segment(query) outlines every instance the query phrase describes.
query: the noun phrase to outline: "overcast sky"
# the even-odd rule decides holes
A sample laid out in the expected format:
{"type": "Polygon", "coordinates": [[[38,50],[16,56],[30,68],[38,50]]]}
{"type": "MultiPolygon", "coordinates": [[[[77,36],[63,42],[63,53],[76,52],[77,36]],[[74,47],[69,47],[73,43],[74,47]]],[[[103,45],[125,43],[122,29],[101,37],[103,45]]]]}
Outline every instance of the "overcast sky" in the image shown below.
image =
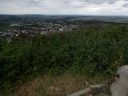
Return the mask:
{"type": "Polygon", "coordinates": [[[127,15],[128,17],[128,0],[0,0],[0,14],[43,14],[60,15],[127,15]]]}

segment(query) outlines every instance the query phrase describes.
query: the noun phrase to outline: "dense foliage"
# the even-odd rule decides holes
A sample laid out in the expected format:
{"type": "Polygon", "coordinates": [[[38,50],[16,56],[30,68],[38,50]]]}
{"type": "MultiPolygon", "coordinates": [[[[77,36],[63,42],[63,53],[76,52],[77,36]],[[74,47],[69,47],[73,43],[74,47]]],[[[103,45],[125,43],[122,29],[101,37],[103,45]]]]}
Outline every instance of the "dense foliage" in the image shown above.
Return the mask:
{"type": "Polygon", "coordinates": [[[25,77],[31,75],[50,74],[54,74],[54,75],[63,73],[68,72],[76,74],[76,73],[85,74],[89,76],[108,75],[113,74],[117,67],[121,65],[128,64],[128,29],[127,25],[107,25],[103,27],[86,29],[76,32],[55,33],[46,35],[39,35],[33,38],[17,38],[9,43],[6,41],[1,39],[0,42],[0,84],[13,83],[17,81],[18,80],[22,80],[27,78],[25,77]]]}

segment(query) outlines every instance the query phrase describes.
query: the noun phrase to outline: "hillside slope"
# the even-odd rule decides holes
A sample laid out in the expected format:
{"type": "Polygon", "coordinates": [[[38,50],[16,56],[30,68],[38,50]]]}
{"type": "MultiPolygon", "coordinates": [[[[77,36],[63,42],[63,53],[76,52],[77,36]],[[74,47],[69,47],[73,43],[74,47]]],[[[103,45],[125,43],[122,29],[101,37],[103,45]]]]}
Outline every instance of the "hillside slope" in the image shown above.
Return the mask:
{"type": "MultiPolygon", "coordinates": [[[[100,27],[84,29],[80,31],[76,32],[55,33],[46,35],[37,35],[36,37],[32,38],[19,37],[9,43],[1,39],[0,44],[0,83],[1,87],[0,88],[0,95],[5,94],[2,96],[6,96],[6,94],[13,94],[17,84],[21,86],[29,86],[27,85],[23,85],[30,81],[29,85],[35,86],[33,85],[32,85],[31,81],[37,82],[38,80],[36,78],[41,78],[44,76],[49,77],[50,76],[54,77],[52,79],[48,79],[49,81],[59,77],[59,78],[65,74],[77,75],[81,79],[84,75],[86,78],[80,80],[76,80],[76,78],[73,82],[81,81],[80,82],[84,81],[84,84],[87,83],[85,79],[88,78],[90,82],[95,81],[93,82],[98,82],[101,80],[104,82],[103,78],[110,77],[120,65],[123,65],[128,63],[128,25],[118,24],[112,25],[114,24],[108,24],[110,25],[100,27]]],[[[47,82],[47,77],[45,80],[40,79],[39,82],[41,82],[46,80],[47,82]]],[[[60,81],[62,80],[66,81],[66,77],[65,79],[60,79],[60,81]]],[[[40,95],[32,95],[35,96],[42,96],[40,95]]],[[[70,75],[68,75],[71,79],[70,75]]],[[[34,84],[38,85],[38,83],[34,84]]],[[[59,82],[58,78],[57,81],[59,82]]],[[[47,83],[46,86],[48,86],[47,83]]],[[[31,90],[31,86],[30,87],[31,90]]]]}

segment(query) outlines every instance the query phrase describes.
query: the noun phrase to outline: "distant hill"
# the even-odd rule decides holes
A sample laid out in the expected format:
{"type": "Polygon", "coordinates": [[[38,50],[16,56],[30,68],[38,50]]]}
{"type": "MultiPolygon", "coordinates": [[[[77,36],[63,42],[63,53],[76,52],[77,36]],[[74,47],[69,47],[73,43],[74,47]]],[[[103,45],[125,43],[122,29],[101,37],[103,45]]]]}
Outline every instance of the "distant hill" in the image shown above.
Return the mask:
{"type": "Polygon", "coordinates": [[[42,21],[57,20],[73,21],[78,21],[76,20],[85,21],[96,21],[111,22],[126,23],[128,23],[128,16],[84,16],[70,15],[0,15],[0,22],[4,22],[7,21],[5,22],[18,21],[16,22],[20,21],[24,21],[28,20],[27,21],[35,20],[39,21],[38,20],[42,21]]]}

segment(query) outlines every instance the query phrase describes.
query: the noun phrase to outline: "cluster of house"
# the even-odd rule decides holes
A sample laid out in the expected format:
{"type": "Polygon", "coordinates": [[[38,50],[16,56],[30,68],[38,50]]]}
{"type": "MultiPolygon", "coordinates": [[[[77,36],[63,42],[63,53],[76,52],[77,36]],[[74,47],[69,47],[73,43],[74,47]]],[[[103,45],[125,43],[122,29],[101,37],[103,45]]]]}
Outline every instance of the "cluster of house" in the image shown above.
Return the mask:
{"type": "Polygon", "coordinates": [[[43,35],[44,34],[56,32],[69,32],[74,30],[79,29],[79,25],[71,24],[61,23],[63,24],[55,23],[43,23],[41,24],[35,24],[37,25],[27,24],[26,25],[24,24],[25,25],[21,24],[23,25],[17,24],[11,24],[7,29],[1,30],[0,31],[0,37],[4,37],[5,38],[9,41],[10,41],[14,38],[17,37],[22,34],[26,34],[34,37],[35,35],[39,34],[43,35]]]}
{"type": "Polygon", "coordinates": [[[26,35],[33,36],[33,37],[38,33],[40,32],[36,32],[30,29],[23,30],[13,29],[6,29],[8,30],[0,31],[0,36],[1,38],[5,38],[6,40],[10,42],[13,38],[20,36],[24,34],[26,35]]]}
{"type": "Polygon", "coordinates": [[[71,24],[64,24],[66,23],[60,24],[49,23],[44,23],[42,26],[40,35],[41,34],[45,34],[53,32],[69,32],[75,30],[79,28],[79,25],[71,24]]]}

